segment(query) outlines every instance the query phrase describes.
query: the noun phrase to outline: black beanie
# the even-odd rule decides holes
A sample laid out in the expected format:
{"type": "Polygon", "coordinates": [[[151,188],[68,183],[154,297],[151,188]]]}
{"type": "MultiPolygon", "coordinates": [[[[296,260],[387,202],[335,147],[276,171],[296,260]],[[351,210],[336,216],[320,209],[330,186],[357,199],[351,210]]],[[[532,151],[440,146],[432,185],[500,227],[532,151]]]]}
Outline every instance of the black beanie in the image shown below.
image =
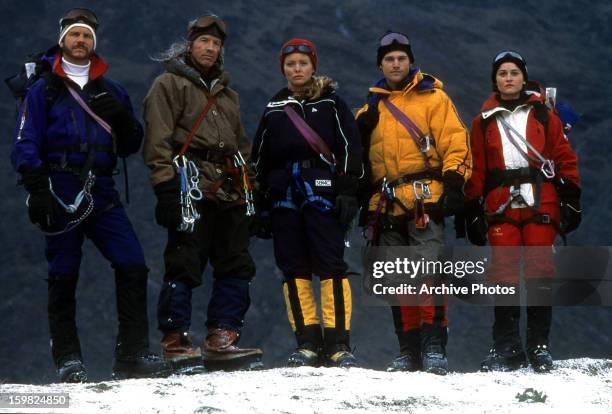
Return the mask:
{"type": "Polygon", "coordinates": [[[377,66],[379,67],[385,55],[393,51],[402,51],[406,52],[410,60],[411,65],[414,61],[414,57],[412,52],[410,43],[406,35],[402,33],[390,31],[387,31],[379,40],[379,46],[377,52],[377,66]],[[392,40],[392,42],[383,46],[381,42],[390,35],[391,37],[396,36],[405,39],[405,43],[401,43],[396,40],[392,40]]]}
{"type": "Polygon", "coordinates": [[[499,68],[503,63],[510,62],[515,63],[521,71],[524,77],[524,81],[527,82],[528,80],[528,72],[526,62],[522,56],[518,53],[513,51],[504,51],[497,54],[492,64],[491,80],[493,84],[493,89],[497,90],[496,83],[496,74],[499,68]]]}

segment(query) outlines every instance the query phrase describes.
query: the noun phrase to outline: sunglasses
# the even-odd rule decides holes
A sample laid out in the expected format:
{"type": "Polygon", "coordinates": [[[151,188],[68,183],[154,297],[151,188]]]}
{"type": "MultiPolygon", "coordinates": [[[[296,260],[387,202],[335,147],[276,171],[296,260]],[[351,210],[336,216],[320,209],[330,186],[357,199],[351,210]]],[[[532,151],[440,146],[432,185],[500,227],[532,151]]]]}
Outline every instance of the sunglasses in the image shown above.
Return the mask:
{"type": "Polygon", "coordinates": [[[213,24],[216,24],[224,36],[227,32],[225,23],[217,16],[212,14],[210,15],[206,15],[200,17],[191,24],[189,29],[203,28],[207,28],[213,24]]]}
{"type": "Polygon", "coordinates": [[[496,55],[494,59],[494,63],[495,63],[504,58],[508,56],[510,56],[523,62],[525,62],[524,58],[518,53],[513,51],[506,50],[501,52],[496,55]]]}
{"type": "Polygon", "coordinates": [[[60,28],[62,28],[75,23],[83,22],[91,26],[96,31],[98,26],[98,21],[97,17],[94,12],[88,9],[82,8],[75,8],[69,10],[60,20],[60,28]]]}
{"type": "Polygon", "coordinates": [[[406,35],[396,32],[390,32],[382,36],[380,40],[380,46],[388,46],[395,42],[403,45],[410,45],[410,41],[406,35]]]}
{"type": "Polygon", "coordinates": [[[281,53],[284,55],[295,53],[313,54],[312,50],[309,46],[302,44],[299,45],[289,45],[282,49],[281,53]]]}

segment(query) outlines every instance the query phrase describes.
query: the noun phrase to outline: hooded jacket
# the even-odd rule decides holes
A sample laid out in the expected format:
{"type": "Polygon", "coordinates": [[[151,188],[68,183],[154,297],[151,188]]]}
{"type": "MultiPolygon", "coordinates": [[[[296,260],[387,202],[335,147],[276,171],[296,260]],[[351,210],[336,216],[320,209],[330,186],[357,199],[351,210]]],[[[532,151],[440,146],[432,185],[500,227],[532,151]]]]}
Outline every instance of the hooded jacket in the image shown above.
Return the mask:
{"type": "MultiPolygon", "coordinates": [[[[387,99],[409,118],[421,131],[431,139],[431,146],[426,155],[430,156],[431,168],[439,170],[443,174],[449,171],[458,172],[466,181],[471,175],[472,162],[470,153],[468,132],[461,121],[453,104],[442,88],[442,82],[416,68],[410,71],[407,84],[400,90],[388,90],[384,78],[369,89],[370,96],[367,104],[358,111],[357,117],[367,110],[369,105],[377,105],[379,116],[378,122],[371,133],[367,156],[370,170],[370,186],[375,187],[385,178],[390,182],[406,175],[419,173],[426,170],[425,157],[405,128],[400,124],[386,107],[382,100],[387,99]]],[[[395,197],[408,209],[413,209],[415,197],[412,182],[395,187],[395,197]]],[[[433,178],[429,185],[431,196],[425,203],[436,203],[443,192],[443,183],[433,178]]],[[[376,210],[379,198],[378,188],[373,188],[376,192],[369,200],[369,211],[376,210]]],[[[404,214],[404,210],[396,203],[391,214],[396,215],[404,214]]]]}
{"type": "Polygon", "coordinates": [[[151,170],[151,179],[153,186],[171,180],[176,175],[172,160],[178,153],[205,107],[210,95],[216,100],[195,133],[186,156],[195,163],[200,173],[200,189],[206,193],[217,182],[224,180],[223,185],[214,194],[219,201],[235,201],[244,195],[231,186],[227,181],[227,160],[240,151],[247,163],[250,156],[250,143],[247,137],[240,118],[238,93],[228,87],[229,75],[221,69],[219,77],[207,82],[195,68],[187,63],[184,57],[178,57],[165,62],[166,71],[155,79],[144,101],[145,141],[143,150],[145,163],[151,170]]]}
{"type": "MultiPolygon", "coordinates": [[[[553,112],[546,110],[548,120],[546,129],[536,116],[536,105],[544,106],[544,99],[539,86],[534,82],[530,82],[524,101],[512,110],[505,108],[499,100],[498,94],[493,94],[484,102],[480,114],[474,118],[472,125],[471,145],[474,162],[473,173],[465,188],[467,201],[484,197],[486,208],[489,213],[495,212],[509,197],[509,187],[499,187],[488,188],[487,181],[495,171],[530,167],[537,170],[537,166],[527,161],[509,140],[498,118],[502,118],[518,132],[546,159],[553,161],[555,169],[555,179],[542,182],[539,203],[558,203],[554,182],[561,178],[569,180],[579,187],[580,183],[577,166],[577,157],[564,134],[560,119],[553,112]],[[487,122],[484,132],[482,122],[487,122]]],[[[530,207],[537,204],[536,191],[532,183],[523,183],[518,190],[530,207]]],[[[535,154],[520,139],[516,140],[532,158],[535,154]]],[[[509,207],[525,207],[525,205],[513,203],[509,207]]]]}

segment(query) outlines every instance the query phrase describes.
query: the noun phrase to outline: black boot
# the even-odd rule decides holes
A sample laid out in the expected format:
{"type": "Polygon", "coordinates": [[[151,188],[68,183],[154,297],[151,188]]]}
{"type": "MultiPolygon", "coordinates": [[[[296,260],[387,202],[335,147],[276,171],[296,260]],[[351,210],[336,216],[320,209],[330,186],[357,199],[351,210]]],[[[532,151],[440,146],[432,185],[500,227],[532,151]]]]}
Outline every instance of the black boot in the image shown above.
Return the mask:
{"type": "Polygon", "coordinates": [[[319,358],[323,344],[323,337],[320,325],[316,324],[317,325],[307,325],[300,329],[296,330],[295,334],[298,346],[294,352],[288,357],[287,366],[291,367],[310,366],[314,367],[319,366],[319,358]]]}
{"type": "Polygon", "coordinates": [[[79,383],[87,381],[87,374],[83,362],[75,319],[76,313],[76,296],[77,276],[69,277],[62,275],[49,275],[48,284],[48,314],[52,353],[56,368],[59,382],[79,383]]]}
{"type": "Polygon", "coordinates": [[[79,355],[75,354],[64,356],[57,364],[57,374],[60,382],[71,383],[80,383],[87,382],[87,373],[83,364],[82,359],[79,355]]]}
{"type": "Polygon", "coordinates": [[[423,324],[421,327],[422,371],[445,376],[448,371],[448,363],[445,349],[447,341],[447,328],[439,325],[423,324]]]}
{"type": "Polygon", "coordinates": [[[534,279],[526,281],[527,293],[527,355],[530,363],[534,371],[540,373],[549,372],[553,367],[553,360],[549,350],[549,336],[552,319],[552,281],[549,279],[534,279]]]}
{"type": "Polygon", "coordinates": [[[400,345],[400,354],[391,361],[386,369],[389,372],[394,372],[398,371],[407,372],[413,372],[421,369],[421,329],[414,329],[407,332],[397,332],[398,338],[400,345]]]}
{"type": "Polygon", "coordinates": [[[329,367],[351,368],[357,366],[357,360],[351,350],[350,345],[350,335],[349,331],[337,327],[335,328],[325,328],[322,353],[322,364],[329,367]]]}
{"type": "Polygon", "coordinates": [[[492,348],[486,358],[481,363],[480,371],[483,372],[499,371],[504,372],[512,371],[526,367],[526,356],[521,346],[511,346],[504,348],[492,348]]]}
{"type": "Polygon", "coordinates": [[[485,359],[481,364],[481,372],[497,371],[512,371],[520,368],[526,366],[526,358],[522,346],[519,329],[520,315],[520,306],[495,306],[494,310],[495,318],[493,330],[494,345],[485,359]]]}
{"type": "Polygon", "coordinates": [[[553,360],[547,345],[537,345],[532,347],[528,347],[527,356],[528,354],[529,361],[534,371],[538,373],[543,373],[550,372],[553,368],[553,360]]]}
{"type": "Polygon", "coordinates": [[[358,366],[357,361],[350,348],[347,344],[340,343],[327,348],[323,356],[325,366],[331,367],[344,368],[350,368],[358,366]]]}
{"type": "Polygon", "coordinates": [[[116,285],[117,309],[119,324],[113,371],[113,379],[157,377],[164,377],[172,374],[172,367],[159,356],[149,352],[147,304],[147,277],[148,269],[144,266],[131,266],[116,269],[116,285]]]}
{"type": "Polygon", "coordinates": [[[293,353],[288,357],[287,362],[287,367],[298,367],[307,366],[314,367],[318,366],[319,362],[319,356],[320,348],[315,345],[311,343],[304,343],[299,345],[293,353]]]}

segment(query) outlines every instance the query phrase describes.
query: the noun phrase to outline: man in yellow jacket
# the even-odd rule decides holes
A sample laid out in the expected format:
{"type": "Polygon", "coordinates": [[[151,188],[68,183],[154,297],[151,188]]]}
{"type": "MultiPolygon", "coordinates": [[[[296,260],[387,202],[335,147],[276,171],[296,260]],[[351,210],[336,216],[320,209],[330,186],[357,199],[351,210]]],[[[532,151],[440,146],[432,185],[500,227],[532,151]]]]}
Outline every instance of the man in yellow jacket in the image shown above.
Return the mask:
{"type": "MultiPolygon", "coordinates": [[[[369,89],[368,103],[356,114],[364,145],[367,190],[363,192],[364,208],[367,212],[366,233],[371,244],[375,246],[418,246],[419,256],[410,259],[440,260],[444,243],[444,217],[452,215],[463,208],[463,186],[471,173],[471,159],[468,133],[450,99],[442,89],[442,82],[412,66],[414,59],[409,40],[403,33],[388,32],[380,38],[376,62],[385,77],[369,89]]],[[[388,367],[388,371],[413,371],[420,370],[445,375],[448,366],[445,349],[447,334],[446,306],[444,298],[420,295],[416,306],[404,306],[400,297],[399,306],[392,306],[393,319],[400,346],[400,354],[388,367]]],[[[427,275],[432,284],[437,278],[427,275]]]]}

